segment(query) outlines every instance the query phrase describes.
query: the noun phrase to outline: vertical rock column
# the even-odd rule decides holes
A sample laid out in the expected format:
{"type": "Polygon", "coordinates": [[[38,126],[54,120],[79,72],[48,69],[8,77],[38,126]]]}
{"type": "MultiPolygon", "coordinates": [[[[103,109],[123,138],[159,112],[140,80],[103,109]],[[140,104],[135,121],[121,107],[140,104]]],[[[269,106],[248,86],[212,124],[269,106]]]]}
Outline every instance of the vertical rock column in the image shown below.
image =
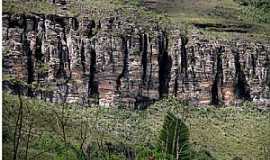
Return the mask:
{"type": "Polygon", "coordinates": [[[180,71],[181,65],[180,67],[181,61],[181,54],[180,56],[181,49],[180,51],[181,45],[181,40],[180,31],[178,30],[173,30],[171,34],[170,39],[171,42],[169,48],[169,55],[171,56],[172,60],[171,77],[170,84],[169,82],[169,87],[170,91],[169,92],[171,96],[173,96],[177,97],[179,88],[178,80],[180,75],[180,71]]]}
{"type": "Polygon", "coordinates": [[[67,44],[67,33],[69,32],[68,23],[68,18],[56,16],[57,15],[47,15],[45,21],[45,40],[43,45],[44,49],[45,62],[48,66],[48,81],[47,83],[54,87],[53,100],[55,102],[67,102],[70,91],[68,83],[70,76],[69,52],[67,44]]]}
{"type": "MultiPolygon", "coordinates": [[[[94,41],[92,40],[93,34],[93,28],[95,28],[95,22],[87,17],[84,17],[79,20],[72,18],[69,21],[71,28],[67,39],[70,57],[71,80],[69,81],[70,89],[72,92],[69,97],[69,102],[79,102],[85,105],[87,104],[90,105],[96,103],[91,98],[96,92],[94,91],[96,86],[95,81],[92,79],[95,75],[95,71],[94,69],[96,61],[95,56],[94,41]]],[[[95,98],[98,98],[98,95],[95,95],[95,98]]]]}
{"type": "Polygon", "coordinates": [[[17,79],[18,80],[22,80],[26,81],[28,80],[27,61],[27,56],[25,52],[24,42],[27,42],[27,36],[25,32],[25,18],[24,16],[16,15],[4,15],[3,20],[3,27],[5,28],[3,31],[3,41],[4,39],[3,46],[3,74],[7,76],[11,76],[17,79]]]}
{"type": "Polygon", "coordinates": [[[142,53],[140,35],[138,30],[136,28],[135,31],[132,29],[128,30],[126,38],[123,37],[123,41],[124,61],[123,59],[124,66],[122,74],[118,76],[117,83],[117,89],[120,93],[120,98],[118,101],[118,105],[126,105],[131,107],[135,107],[136,98],[139,98],[141,95],[141,83],[142,85],[141,78],[142,72],[141,57],[142,53]]]}
{"type": "Polygon", "coordinates": [[[224,47],[222,46],[216,46],[216,51],[214,56],[216,57],[215,62],[215,67],[213,83],[211,89],[211,104],[216,105],[218,105],[223,104],[224,100],[222,92],[223,82],[224,84],[223,71],[223,57],[224,47]]]}
{"type": "Polygon", "coordinates": [[[98,83],[99,105],[108,107],[115,105],[115,102],[119,95],[115,93],[122,87],[122,79],[126,71],[126,63],[128,63],[125,56],[126,54],[127,42],[125,37],[121,37],[120,33],[113,33],[113,27],[114,27],[113,23],[114,19],[113,17],[108,17],[110,18],[104,19],[101,23],[101,29],[96,36],[95,46],[96,58],[96,70],[97,74],[96,76],[98,83]]]}
{"type": "Polygon", "coordinates": [[[235,71],[235,76],[234,85],[235,95],[237,99],[241,100],[250,100],[250,89],[248,81],[248,79],[247,79],[249,75],[248,74],[249,67],[246,67],[246,54],[244,46],[239,46],[239,45],[234,49],[232,51],[234,55],[235,71]]]}
{"type": "Polygon", "coordinates": [[[159,91],[159,53],[158,38],[159,32],[154,29],[151,31],[153,35],[149,36],[149,41],[148,46],[149,44],[149,50],[147,58],[148,59],[147,63],[147,67],[146,80],[144,88],[145,88],[142,94],[151,99],[156,100],[160,98],[159,91]]]}

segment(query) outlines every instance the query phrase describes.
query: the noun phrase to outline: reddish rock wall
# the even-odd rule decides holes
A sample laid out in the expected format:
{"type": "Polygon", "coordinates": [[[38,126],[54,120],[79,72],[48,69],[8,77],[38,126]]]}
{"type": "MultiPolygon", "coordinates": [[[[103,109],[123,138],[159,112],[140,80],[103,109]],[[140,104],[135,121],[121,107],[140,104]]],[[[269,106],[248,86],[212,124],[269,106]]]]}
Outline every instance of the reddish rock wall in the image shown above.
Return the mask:
{"type": "MultiPolygon", "coordinates": [[[[228,105],[237,103],[243,100],[250,100],[259,104],[270,105],[270,44],[253,43],[247,42],[212,41],[205,39],[198,35],[183,36],[179,30],[164,30],[154,25],[150,28],[143,28],[139,25],[114,16],[95,21],[87,17],[78,19],[73,17],[62,17],[54,15],[17,15],[3,14],[3,70],[4,76],[8,76],[16,79],[25,81],[31,87],[26,94],[54,102],[76,102],[84,105],[91,104],[98,104],[104,106],[124,105],[129,106],[145,106],[164,96],[172,95],[189,101],[194,104],[213,104],[217,105],[224,104],[228,105]]],[[[14,90],[11,83],[5,80],[4,89],[14,90]]]]}

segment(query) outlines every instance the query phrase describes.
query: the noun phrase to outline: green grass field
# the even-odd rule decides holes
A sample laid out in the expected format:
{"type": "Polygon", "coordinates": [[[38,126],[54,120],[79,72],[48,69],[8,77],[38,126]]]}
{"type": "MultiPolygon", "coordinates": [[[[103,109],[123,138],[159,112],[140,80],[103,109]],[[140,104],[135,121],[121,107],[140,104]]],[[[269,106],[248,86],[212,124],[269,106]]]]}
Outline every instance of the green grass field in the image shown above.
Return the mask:
{"type": "MultiPolygon", "coordinates": [[[[170,111],[182,118],[189,128],[190,132],[190,140],[193,150],[198,151],[205,150],[217,160],[230,160],[236,157],[240,157],[244,160],[268,160],[270,156],[270,112],[257,110],[253,105],[247,103],[238,108],[233,107],[219,108],[210,107],[202,108],[197,108],[186,105],[172,98],[168,98],[158,102],[143,111],[112,108],[100,108],[96,107],[82,108],[78,106],[52,104],[23,97],[23,119],[21,140],[19,146],[19,151],[20,159],[24,159],[27,145],[27,139],[29,139],[28,159],[60,159],[78,159],[72,150],[63,150],[63,146],[64,142],[78,149],[84,136],[84,146],[90,145],[102,147],[103,155],[100,150],[91,151],[93,159],[125,159],[123,153],[118,150],[109,156],[107,155],[106,144],[111,144],[114,146],[122,146],[132,148],[139,155],[141,150],[151,150],[156,147],[160,131],[167,111],[170,111]],[[64,124],[65,135],[63,133],[62,124],[64,124]]],[[[19,109],[19,105],[18,97],[4,93],[3,98],[3,155],[4,159],[12,159],[14,144],[14,130],[19,109]]]]}
{"type": "Polygon", "coordinates": [[[240,5],[239,0],[175,0],[169,3],[173,5],[167,6],[166,7],[162,5],[157,8],[157,10],[165,12],[167,16],[171,19],[172,23],[180,25],[186,25],[191,31],[194,26],[204,26],[198,30],[210,38],[219,39],[244,39],[256,41],[262,41],[264,40],[269,41],[270,33],[270,14],[269,10],[264,12],[257,10],[251,8],[251,7],[240,5]],[[261,21],[262,16],[266,21],[261,21]]]}

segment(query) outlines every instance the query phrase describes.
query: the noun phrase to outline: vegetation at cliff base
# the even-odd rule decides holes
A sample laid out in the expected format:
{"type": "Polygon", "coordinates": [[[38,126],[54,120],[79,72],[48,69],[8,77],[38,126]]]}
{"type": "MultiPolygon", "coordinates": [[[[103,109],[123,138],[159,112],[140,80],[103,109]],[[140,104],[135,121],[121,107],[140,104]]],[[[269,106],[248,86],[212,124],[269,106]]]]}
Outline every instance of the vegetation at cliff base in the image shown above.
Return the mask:
{"type": "Polygon", "coordinates": [[[169,140],[165,134],[178,135],[182,135],[178,138],[185,138],[184,144],[189,144],[187,149],[193,159],[207,159],[230,160],[237,157],[243,159],[261,159],[265,160],[269,159],[270,153],[270,125],[269,121],[270,115],[269,111],[260,111],[252,104],[246,103],[239,107],[216,108],[210,107],[199,108],[191,106],[173,98],[167,98],[155,103],[145,110],[139,110],[112,108],[89,107],[85,108],[76,105],[58,104],[54,104],[21,96],[21,100],[16,96],[4,92],[3,99],[3,157],[8,160],[13,158],[14,152],[14,144],[18,144],[17,159],[68,159],[72,160],[83,159],[86,157],[91,157],[91,159],[135,159],[142,160],[155,157],[155,159],[167,159],[175,154],[174,147],[161,147],[166,140],[169,144],[177,144],[177,137],[169,140]],[[174,130],[174,133],[165,131],[174,130]],[[178,128],[176,124],[181,124],[178,128]]]}

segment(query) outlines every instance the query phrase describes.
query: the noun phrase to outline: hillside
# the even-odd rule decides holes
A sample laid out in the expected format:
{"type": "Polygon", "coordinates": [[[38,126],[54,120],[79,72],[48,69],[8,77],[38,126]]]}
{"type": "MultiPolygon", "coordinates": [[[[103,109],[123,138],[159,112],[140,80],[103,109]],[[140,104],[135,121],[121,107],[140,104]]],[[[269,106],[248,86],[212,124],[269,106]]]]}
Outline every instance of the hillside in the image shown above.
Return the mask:
{"type": "MultiPolygon", "coordinates": [[[[165,0],[167,1],[159,0],[132,0],[128,1],[124,0],[113,0],[107,1],[103,0],[93,1],[95,0],[75,1],[70,0],[68,1],[55,1],[56,6],[46,1],[37,2],[25,1],[15,1],[17,0],[8,1],[4,0],[3,4],[4,8],[3,12],[36,12],[52,14],[55,13],[62,13],[58,9],[65,10],[67,15],[80,15],[89,14],[88,10],[101,9],[106,12],[110,10],[112,11],[119,8],[135,8],[139,10],[143,9],[148,9],[154,12],[158,12],[167,16],[177,23],[186,23],[190,24],[193,22],[203,23],[208,21],[208,23],[239,23],[255,25],[260,28],[267,29],[266,25],[270,23],[269,16],[269,1],[265,0],[251,1],[253,0],[165,0]]],[[[270,30],[266,30],[266,35],[270,30]]]]}
{"type": "MultiPolygon", "coordinates": [[[[27,140],[30,134],[28,159],[65,159],[76,160],[76,152],[69,148],[65,152],[63,136],[62,124],[64,121],[65,130],[64,134],[67,138],[67,143],[79,149],[80,144],[83,143],[83,150],[87,152],[87,147],[91,147],[90,153],[93,159],[129,159],[127,153],[131,151],[130,155],[139,155],[143,157],[135,159],[142,160],[147,159],[148,156],[154,155],[158,158],[159,154],[157,150],[158,139],[166,111],[171,111],[180,117],[182,117],[190,130],[190,139],[192,147],[199,154],[196,158],[201,160],[205,159],[230,160],[237,157],[243,159],[262,159],[267,160],[269,157],[269,149],[270,142],[268,137],[270,136],[269,112],[262,112],[254,108],[253,104],[247,103],[240,107],[216,108],[211,107],[205,108],[194,108],[180,102],[173,98],[168,98],[156,103],[144,111],[134,110],[95,108],[82,108],[78,106],[71,106],[47,103],[22,97],[23,103],[23,122],[22,139],[19,152],[20,159],[24,159],[27,140]],[[111,149],[107,147],[110,145],[111,149]]],[[[12,154],[13,136],[14,126],[19,109],[19,101],[17,96],[13,96],[8,94],[4,94],[3,109],[3,133],[4,149],[3,151],[5,159],[11,159],[12,154]]]]}
{"type": "Polygon", "coordinates": [[[270,0],[264,0],[96,0],[4,0],[2,18],[3,103],[3,159],[22,160],[50,159],[59,160],[251,160],[255,159],[268,160],[270,156],[270,41],[270,0]]]}
{"type": "Polygon", "coordinates": [[[266,0],[257,1],[241,0],[173,0],[169,1],[149,0],[150,1],[145,0],[145,5],[150,8],[166,14],[174,23],[191,27],[193,26],[198,28],[207,35],[212,38],[214,37],[223,38],[243,38],[260,39],[269,38],[269,32],[270,34],[269,25],[270,21],[269,17],[270,13],[269,10],[270,2],[266,0]],[[258,8],[254,7],[257,6],[258,8]]]}

